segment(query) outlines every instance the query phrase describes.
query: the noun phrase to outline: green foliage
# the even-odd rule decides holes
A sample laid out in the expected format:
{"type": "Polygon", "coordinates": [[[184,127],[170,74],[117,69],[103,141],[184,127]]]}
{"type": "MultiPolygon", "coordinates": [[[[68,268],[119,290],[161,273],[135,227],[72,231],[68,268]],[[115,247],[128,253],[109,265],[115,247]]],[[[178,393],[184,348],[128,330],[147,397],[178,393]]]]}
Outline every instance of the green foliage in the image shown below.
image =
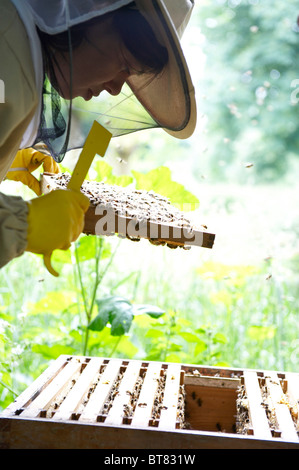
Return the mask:
{"type": "MultiPolygon", "coordinates": [[[[227,343],[227,338],[222,333],[216,332],[212,326],[203,325],[199,328],[194,329],[194,324],[191,320],[187,320],[182,312],[168,310],[167,314],[162,317],[158,322],[151,323],[151,327],[144,333],[143,346],[146,360],[161,360],[169,362],[202,363],[207,361],[216,365],[228,366],[228,363],[220,361],[223,345],[227,343]]],[[[140,319],[135,326],[136,331],[146,323],[145,319],[140,319]]]]}
{"type": "Polygon", "coordinates": [[[96,173],[96,180],[101,181],[108,184],[122,186],[127,186],[133,182],[133,177],[128,175],[118,176],[114,175],[112,166],[103,160],[96,159],[93,165],[93,169],[96,173]]]}
{"type": "Polygon", "coordinates": [[[136,314],[147,314],[155,318],[161,316],[164,312],[160,309],[156,307],[148,305],[134,305],[127,299],[117,296],[109,296],[96,301],[99,314],[92,320],[88,326],[89,329],[95,331],[102,331],[109,321],[111,328],[111,336],[118,336],[123,335],[129,331],[136,314]]]}
{"type": "Polygon", "coordinates": [[[185,211],[188,205],[190,210],[198,209],[199,202],[198,198],[189,191],[185,189],[183,185],[172,180],[170,168],[164,167],[160,167],[145,174],[135,171],[131,171],[136,181],[136,189],[141,189],[149,191],[153,191],[168,198],[171,203],[180,207],[184,207],[185,211]]]}
{"type": "Polygon", "coordinates": [[[292,82],[298,78],[297,61],[298,27],[296,23],[298,12],[298,5],[296,0],[284,2],[265,0],[252,1],[248,0],[236,1],[200,1],[195,11],[193,23],[200,27],[205,39],[202,47],[206,58],[204,73],[198,84],[200,92],[199,108],[208,116],[207,135],[208,148],[209,174],[215,179],[224,179],[243,182],[247,175],[243,168],[247,161],[253,163],[251,173],[257,182],[276,181],[284,175],[298,152],[299,138],[297,130],[298,100],[292,100],[292,82]]]}
{"type": "Polygon", "coordinates": [[[168,167],[162,166],[159,167],[147,172],[140,172],[132,170],[132,176],[127,175],[117,176],[113,175],[113,168],[106,162],[102,160],[97,160],[94,164],[92,168],[96,175],[95,179],[112,185],[125,186],[131,185],[138,189],[148,191],[152,191],[168,198],[172,204],[185,208],[185,210],[193,210],[198,208],[199,204],[199,199],[181,184],[173,180],[172,177],[171,171],[168,167]]]}

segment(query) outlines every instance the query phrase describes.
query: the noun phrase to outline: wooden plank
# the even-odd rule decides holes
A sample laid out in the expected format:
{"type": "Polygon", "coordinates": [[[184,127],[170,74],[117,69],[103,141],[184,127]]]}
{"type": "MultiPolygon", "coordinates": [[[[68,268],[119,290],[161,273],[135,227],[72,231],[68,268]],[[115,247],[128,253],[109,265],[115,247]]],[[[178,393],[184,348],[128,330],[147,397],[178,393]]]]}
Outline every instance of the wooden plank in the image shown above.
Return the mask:
{"type": "Polygon", "coordinates": [[[237,389],[241,383],[240,378],[217,377],[209,376],[199,376],[187,375],[185,372],[184,385],[192,385],[200,387],[209,387],[224,388],[237,389]]]}
{"type": "MultiPolygon", "coordinates": [[[[212,249],[216,235],[196,228],[190,231],[188,227],[183,227],[170,223],[155,222],[142,217],[142,213],[140,213],[140,220],[133,218],[122,216],[102,204],[95,205],[91,203],[89,208],[85,215],[85,220],[83,233],[96,235],[100,236],[105,235],[107,236],[117,234],[124,237],[152,239],[154,241],[170,244],[174,246],[196,246],[212,249]]],[[[41,191],[45,194],[59,187],[55,183],[55,174],[44,173],[41,177],[41,191]]]]}
{"type": "Polygon", "coordinates": [[[119,373],[122,362],[122,360],[118,359],[111,359],[107,365],[105,370],[102,375],[99,382],[96,387],[90,398],[79,419],[80,422],[96,422],[99,414],[115,381],[119,373]]]}
{"type": "Polygon", "coordinates": [[[137,379],[140,375],[141,361],[133,361],[129,362],[124,375],[122,379],[121,384],[118,391],[118,395],[116,396],[111,409],[109,411],[106,419],[105,420],[105,424],[112,424],[116,426],[120,426],[122,424],[124,412],[124,406],[129,404],[132,392],[137,379]]]}
{"type": "Polygon", "coordinates": [[[281,432],[281,438],[285,440],[292,441],[299,441],[297,433],[295,429],[294,423],[291,417],[290,412],[284,398],[283,390],[282,390],[278,376],[275,372],[269,372],[265,378],[265,383],[268,388],[276,416],[279,428],[281,432]]]}
{"type": "Polygon", "coordinates": [[[136,407],[134,415],[132,419],[131,426],[138,426],[147,427],[150,419],[153,406],[154,399],[157,389],[159,381],[161,368],[161,363],[149,363],[144,380],[142,388],[136,407]]]}
{"type": "Polygon", "coordinates": [[[291,373],[286,373],[287,388],[287,392],[286,394],[290,402],[292,409],[291,413],[296,426],[297,431],[299,431],[299,374],[291,373]]]}
{"type": "Polygon", "coordinates": [[[193,230],[189,231],[186,227],[181,227],[165,223],[158,223],[148,220],[144,220],[140,221],[129,217],[118,215],[112,211],[107,211],[103,205],[99,210],[98,206],[90,206],[85,216],[84,233],[88,234],[103,235],[112,235],[116,233],[124,237],[149,239],[160,242],[168,243],[179,246],[196,246],[208,248],[212,248],[214,243],[215,235],[210,233],[197,230],[193,230]]]}
{"type": "Polygon", "coordinates": [[[73,357],[61,371],[57,375],[45,389],[27,406],[22,413],[22,417],[30,418],[37,417],[42,410],[46,410],[50,404],[54,401],[58,394],[60,394],[67,385],[74,375],[82,367],[82,363],[73,357]]]}
{"type": "Polygon", "coordinates": [[[68,394],[66,398],[61,405],[55,414],[54,420],[67,420],[71,419],[72,414],[76,411],[82,400],[84,396],[88,391],[93,381],[99,372],[101,366],[103,362],[103,358],[92,358],[87,364],[84,370],[77,381],[75,385],[68,394]]]}
{"type": "Polygon", "coordinates": [[[180,384],[180,380],[181,366],[178,364],[172,364],[168,366],[163,400],[163,404],[160,415],[159,425],[159,429],[168,430],[175,429],[176,425],[177,411],[178,400],[180,384]]]}
{"type": "Polygon", "coordinates": [[[33,401],[42,391],[56,376],[67,363],[67,356],[62,355],[52,363],[32,384],[19,395],[20,396],[4,410],[1,413],[1,417],[13,415],[19,410],[29,405],[29,403],[33,401]]]}
{"type": "Polygon", "coordinates": [[[287,382],[287,395],[292,405],[294,406],[299,404],[299,374],[293,373],[286,373],[285,378],[287,382]]]}
{"type": "Polygon", "coordinates": [[[257,374],[253,371],[244,371],[244,382],[247,398],[248,398],[249,412],[253,429],[254,436],[258,438],[266,439],[270,439],[272,436],[268,421],[265,410],[262,406],[262,397],[257,374]]]}
{"type": "Polygon", "coordinates": [[[185,385],[186,399],[186,404],[185,408],[186,416],[186,420],[190,425],[192,430],[225,432],[226,433],[231,433],[235,432],[236,414],[236,407],[237,391],[233,388],[208,387],[208,386],[199,387],[195,385],[185,385]]]}
{"type": "MultiPolygon", "coordinates": [[[[107,455],[107,449],[116,450],[141,449],[141,455],[144,449],[150,450],[165,449],[181,450],[200,449],[234,449],[299,449],[299,443],[283,441],[279,438],[268,440],[257,439],[252,436],[245,436],[233,434],[185,430],[163,431],[153,427],[141,428],[133,428],[129,426],[118,427],[87,423],[80,427],[77,421],[58,422],[41,418],[37,420],[16,418],[0,418],[0,449],[77,449],[102,449],[107,455]]],[[[194,463],[198,463],[197,457],[194,463]]]]}
{"type": "Polygon", "coordinates": [[[57,188],[54,181],[53,176],[55,176],[54,174],[50,173],[45,173],[41,175],[40,184],[41,192],[42,194],[46,194],[57,188]]]}

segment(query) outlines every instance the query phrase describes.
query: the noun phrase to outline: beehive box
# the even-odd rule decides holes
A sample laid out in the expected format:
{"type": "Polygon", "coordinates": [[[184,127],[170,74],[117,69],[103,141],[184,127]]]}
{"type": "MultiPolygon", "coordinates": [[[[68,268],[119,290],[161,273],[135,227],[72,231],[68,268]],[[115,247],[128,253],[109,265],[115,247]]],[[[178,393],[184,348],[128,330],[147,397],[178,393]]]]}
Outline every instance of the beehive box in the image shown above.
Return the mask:
{"type": "Polygon", "coordinates": [[[101,449],[190,449],[213,448],[299,448],[298,421],[299,374],[207,367],[172,363],[150,362],[92,357],[61,356],[10,405],[0,415],[0,448],[101,449]]]}
{"type": "MultiPolygon", "coordinates": [[[[138,241],[142,239],[148,239],[153,245],[165,245],[171,248],[181,247],[188,250],[192,246],[212,248],[215,240],[215,234],[208,232],[204,224],[195,225],[186,214],[171,204],[168,199],[152,191],[136,190],[129,188],[125,188],[100,182],[85,180],[80,190],[90,199],[90,206],[85,215],[85,222],[83,232],[87,234],[108,236],[116,234],[121,237],[125,237],[133,241],[138,241]]],[[[43,173],[41,180],[41,189],[44,194],[56,189],[66,189],[71,176],[66,173],[57,174],[43,173]]]]}

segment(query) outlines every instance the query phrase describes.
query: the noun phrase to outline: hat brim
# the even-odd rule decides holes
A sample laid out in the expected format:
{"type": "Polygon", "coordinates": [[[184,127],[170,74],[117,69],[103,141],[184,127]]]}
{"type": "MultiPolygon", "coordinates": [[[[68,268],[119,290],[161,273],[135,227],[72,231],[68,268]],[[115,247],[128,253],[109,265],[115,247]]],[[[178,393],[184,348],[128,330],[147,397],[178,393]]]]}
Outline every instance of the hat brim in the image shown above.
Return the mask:
{"type": "Polygon", "coordinates": [[[187,64],[181,47],[179,38],[174,25],[164,5],[163,1],[159,0],[134,0],[141,13],[149,23],[157,39],[168,50],[168,61],[162,72],[149,81],[145,76],[134,75],[128,79],[128,84],[137,98],[146,109],[155,121],[168,133],[177,138],[185,139],[191,136],[194,131],[196,124],[196,105],[194,88],[187,64]]]}

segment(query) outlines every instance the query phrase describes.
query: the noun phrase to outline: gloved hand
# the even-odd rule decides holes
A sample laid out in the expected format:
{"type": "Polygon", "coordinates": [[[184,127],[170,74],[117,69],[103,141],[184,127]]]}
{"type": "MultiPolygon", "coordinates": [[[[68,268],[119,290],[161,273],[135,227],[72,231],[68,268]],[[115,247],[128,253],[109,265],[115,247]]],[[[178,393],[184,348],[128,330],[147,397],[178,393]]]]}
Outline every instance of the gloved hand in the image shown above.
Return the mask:
{"type": "Polygon", "coordinates": [[[68,250],[72,242],[76,240],[82,231],[84,226],[84,214],[87,210],[89,206],[89,199],[80,192],[69,190],[55,190],[45,195],[34,199],[27,202],[29,210],[27,220],[28,221],[27,244],[26,251],[44,255],[44,262],[50,273],[58,277],[58,273],[52,268],[50,261],[52,252],[56,249],[68,250]]]}
{"type": "Polygon", "coordinates": [[[19,181],[26,185],[34,191],[37,195],[41,195],[40,183],[31,173],[38,168],[42,163],[45,172],[54,173],[60,173],[59,167],[53,158],[49,155],[40,152],[32,148],[26,148],[28,149],[19,150],[6,176],[6,178],[10,180],[19,181]]]}

